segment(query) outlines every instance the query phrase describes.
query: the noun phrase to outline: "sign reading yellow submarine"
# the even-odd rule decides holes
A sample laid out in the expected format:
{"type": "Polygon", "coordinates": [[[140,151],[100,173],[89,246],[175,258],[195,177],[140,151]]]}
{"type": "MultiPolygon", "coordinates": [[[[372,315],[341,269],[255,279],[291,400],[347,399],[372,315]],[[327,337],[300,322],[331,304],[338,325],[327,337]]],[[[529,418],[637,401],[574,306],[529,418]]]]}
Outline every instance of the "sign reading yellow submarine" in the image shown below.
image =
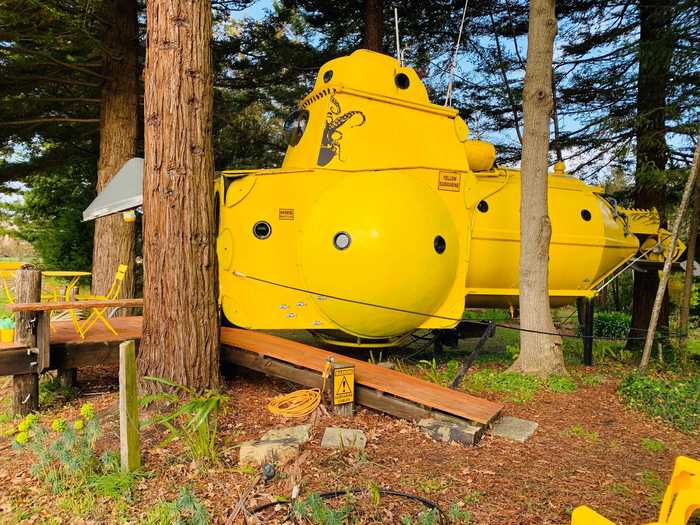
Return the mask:
{"type": "MultiPolygon", "coordinates": [[[[282,168],[223,172],[217,181],[220,306],[228,323],[255,329],[306,329],[316,331],[339,344],[391,345],[416,329],[453,328],[466,307],[507,307],[518,303],[518,288],[520,172],[495,166],[495,149],[488,143],[470,140],[468,128],[455,110],[430,103],[425,87],[414,70],[385,55],[362,50],[326,63],[320,70],[313,89],[284,124],[288,147],[282,168]]],[[[640,253],[640,242],[654,243],[659,236],[658,218],[643,211],[625,210],[604,197],[600,189],[559,172],[549,177],[549,213],[552,225],[549,284],[553,305],[572,303],[576,297],[590,295],[597,285],[640,253]]]]}

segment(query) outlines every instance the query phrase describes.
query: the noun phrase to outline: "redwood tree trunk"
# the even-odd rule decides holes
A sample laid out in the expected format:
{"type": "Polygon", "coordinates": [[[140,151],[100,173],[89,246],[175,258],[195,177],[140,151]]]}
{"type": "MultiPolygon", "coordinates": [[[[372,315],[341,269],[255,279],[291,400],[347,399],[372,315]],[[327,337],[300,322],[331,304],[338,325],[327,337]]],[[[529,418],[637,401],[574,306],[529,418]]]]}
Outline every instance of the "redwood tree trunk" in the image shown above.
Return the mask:
{"type": "Polygon", "coordinates": [[[365,27],[363,47],[370,50],[379,52],[383,51],[382,41],[383,33],[383,0],[365,0],[365,8],[364,13],[365,23],[365,27]]]}
{"type": "MultiPolygon", "coordinates": [[[[213,75],[211,52],[212,27],[210,2],[179,0],[147,0],[147,60],[145,74],[145,162],[144,185],[144,331],[139,357],[140,372],[145,375],[162,377],[196,389],[215,388],[219,385],[218,312],[215,288],[215,272],[213,184],[214,170],[212,139],[213,75]]],[[[148,390],[155,385],[145,385],[148,390]]]]}
{"type": "MultiPolygon", "coordinates": [[[[110,0],[107,4],[106,18],[112,23],[105,31],[104,41],[103,72],[107,79],[102,87],[100,125],[100,152],[98,165],[97,192],[101,191],[126,161],[135,155],[138,132],[138,35],[137,6],[135,0],[110,0]]],[[[122,297],[133,297],[135,233],[134,223],[126,223],[120,214],[97,219],[95,224],[92,278],[93,293],[103,294],[111,287],[118,265],[127,264],[129,268],[122,286],[122,297]]]]}
{"type": "MultiPolygon", "coordinates": [[[[552,70],[553,44],[557,29],[554,0],[531,0],[529,13],[528,50],[523,99],[524,121],[523,150],[521,165],[520,238],[520,309],[521,327],[538,332],[557,333],[551,315],[548,288],[548,266],[551,223],[548,214],[548,175],[549,129],[550,117],[553,105],[552,90],[552,70]]],[[[512,370],[544,377],[554,374],[566,374],[560,336],[522,331],[520,335],[520,354],[512,366],[512,370]]]]}
{"type": "MultiPolygon", "coordinates": [[[[666,198],[664,184],[659,182],[659,172],[665,170],[667,161],[666,126],[665,122],[666,96],[673,46],[673,37],[668,29],[672,20],[673,8],[669,5],[661,5],[654,0],[640,0],[639,74],[638,79],[636,141],[635,208],[656,208],[660,214],[662,226],[665,226],[664,207],[666,198]]],[[[653,270],[646,272],[635,271],[634,278],[632,315],[630,336],[638,339],[628,339],[627,348],[642,347],[643,336],[649,325],[653,303],[659,283],[658,271],[653,270]]],[[[659,319],[659,327],[668,330],[668,295],[666,292],[659,319]]]]}

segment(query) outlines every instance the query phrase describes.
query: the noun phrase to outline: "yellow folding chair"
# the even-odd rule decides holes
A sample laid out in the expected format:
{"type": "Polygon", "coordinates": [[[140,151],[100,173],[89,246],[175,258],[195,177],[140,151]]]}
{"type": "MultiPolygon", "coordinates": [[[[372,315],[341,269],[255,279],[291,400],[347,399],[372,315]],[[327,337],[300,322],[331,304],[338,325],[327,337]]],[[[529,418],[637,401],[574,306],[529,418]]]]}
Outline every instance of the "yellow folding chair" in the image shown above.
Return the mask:
{"type": "Polygon", "coordinates": [[[0,261],[0,280],[2,280],[3,290],[8,304],[14,304],[15,298],[11,289],[10,282],[15,278],[16,270],[20,269],[25,263],[10,261],[0,261]]]}
{"type": "MultiPolygon", "coordinates": [[[[700,509],[700,461],[680,455],[676,460],[673,473],[664,495],[659,514],[658,520],[647,525],[685,525],[696,510],[700,509]]],[[[579,506],[572,513],[571,525],[616,525],[587,506],[579,506]]]]}
{"type": "MultiPolygon", "coordinates": [[[[81,322],[78,318],[74,310],[70,310],[73,323],[81,337],[84,338],[88,331],[100,320],[114,335],[118,335],[116,331],[109,322],[105,313],[110,307],[93,307],[86,319],[81,322]]],[[[121,264],[118,268],[111,286],[107,293],[103,295],[76,296],[78,300],[114,300],[118,299],[121,293],[124,278],[129,266],[121,264]]]]}

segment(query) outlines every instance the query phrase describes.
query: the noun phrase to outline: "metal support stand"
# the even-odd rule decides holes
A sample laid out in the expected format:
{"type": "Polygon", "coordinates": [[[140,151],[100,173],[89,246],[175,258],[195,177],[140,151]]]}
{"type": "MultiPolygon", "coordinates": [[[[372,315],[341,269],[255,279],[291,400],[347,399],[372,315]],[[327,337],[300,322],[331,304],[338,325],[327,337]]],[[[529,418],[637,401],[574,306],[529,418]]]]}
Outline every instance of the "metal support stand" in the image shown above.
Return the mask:
{"type": "Polygon", "coordinates": [[[478,356],[488,339],[493,333],[495,329],[495,324],[492,320],[486,327],[481,337],[478,341],[474,349],[463,363],[451,384],[450,383],[450,388],[455,389],[459,388],[467,372],[478,356]]]}
{"type": "Polygon", "coordinates": [[[584,298],[583,311],[583,364],[587,366],[593,366],[593,321],[594,315],[593,298],[584,298]]]}

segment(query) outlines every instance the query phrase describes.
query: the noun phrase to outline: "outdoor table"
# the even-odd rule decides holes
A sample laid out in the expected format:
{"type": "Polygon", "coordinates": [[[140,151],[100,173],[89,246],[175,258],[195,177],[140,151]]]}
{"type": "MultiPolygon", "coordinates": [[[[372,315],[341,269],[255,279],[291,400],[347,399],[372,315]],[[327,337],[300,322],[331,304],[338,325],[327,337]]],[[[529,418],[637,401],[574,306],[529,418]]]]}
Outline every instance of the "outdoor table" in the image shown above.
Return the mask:
{"type": "Polygon", "coordinates": [[[81,277],[91,276],[91,272],[79,271],[43,271],[42,276],[64,278],[68,279],[64,295],[64,299],[67,301],[71,301],[71,293],[77,284],[81,277]]]}

